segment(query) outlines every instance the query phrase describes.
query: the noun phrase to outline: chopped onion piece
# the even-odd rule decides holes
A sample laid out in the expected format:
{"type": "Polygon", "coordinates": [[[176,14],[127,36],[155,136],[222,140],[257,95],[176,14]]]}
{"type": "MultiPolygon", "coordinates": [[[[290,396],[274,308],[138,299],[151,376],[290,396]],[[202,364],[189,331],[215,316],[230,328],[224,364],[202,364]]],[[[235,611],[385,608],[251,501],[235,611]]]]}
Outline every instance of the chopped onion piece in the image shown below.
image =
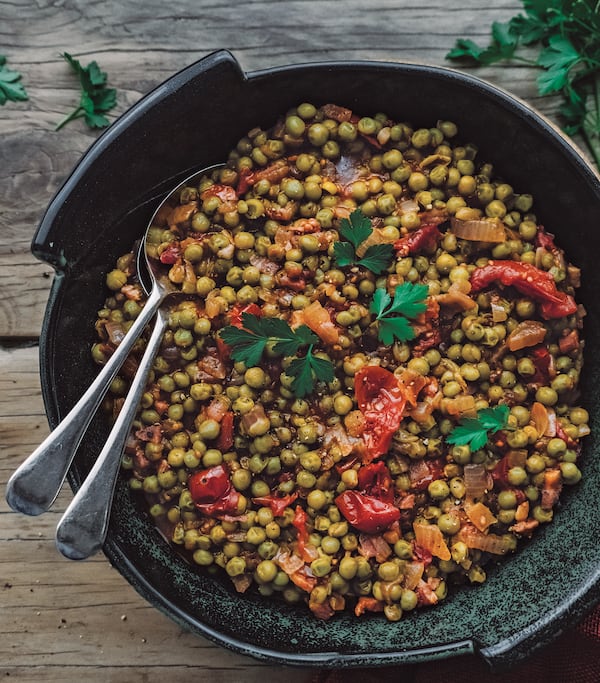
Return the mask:
{"type": "Polygon", "coordinates": [[[497,519],[486,505],[480,502],[473,504],[467,504],[466,509],[466,513],[469,519],[476,528],[483,532],[487,530],[489,526],[496,523],[497,519]]]}
{"type": "Polygon", "coordinates": [[[403,587],[409,590],[414,590],[418,585],[422,578],[425,567],[423,562],[416,561],[406,562],[404,572],[403,587]]]}
{"type": "Polygon", "coordinates": [[[506,320],[508,316],[506,310],[503,305],[492,299],[491,303],[492,319],[494,323],[502,322],[506,320]]]}
{"type": "Polygon", "coordinates": [[[415,522],[413,525],[416,543],[422,548],[429,551],[433,555],[443,560],[447,560],[451,559],[451,554],[441,532],[440,528],[435,524],[426,524],[415,522]]]}
{"type": "Polygon", "coordinates": [[[489,488],[488,474],[485,468],[482,464],[466,464],[463,470],[466,496],[469,498],[476,499],[482,497],[489,488]]]}
{"type": "Polygon", "coordinates": [[[465,525],[456,536],[469,547],[494,554],[503,555],[514,549],[514,542],[512,537],[502,536],[494,534],[487,534],[480,531],[473,526],[469,525],[465,525]]]}
{"type": "Polygon", "coordinates": [[[545,432],[544,431],[544,436],[555,437],[557,433],[557,417],[555,412],[552,408],[547,408],[548,420],[548,426],[545,432]]]}
{"type": "Polygon", "coordinates": [[[398,209],[401,214],[406,213],[415,212],[419,212],[419,206],[416,200],[410,199],[402,201],[398,204],[398,209]]]}
{"type": "Polygon", "coordinates": [[[538,438],[545,434],[548,429],[550,421],[549,419],[549,415],[545,406],[537,401],[533,403],[530,414],[538,438]]]}
{"type": "Polygon", "coordinates": [[[454,217],[451,220],[452,231],[458,237],[465,240],[498,243],[506,241],[506,232],[503,224],[501,220],[497,218],[488,218],[465,220],[461,220],[454,217]]]}
{"type": "Polygon", "coordinates": [[[110,342],[117,346],[120,344],[126,333],[126,332],[123,326],[120,322],[114,322],[110,321],[105,323],[105,328],[109,338],[110,342]]]}
{"type": "Polygon", "coordinates": [[[535,346],[543,342],[547,332],[546,328],[541,322],[532,320],[526,320],[519,323],[510,333],[507,338],[507,343],[508,347],[512,352],[523,348],[535,346]]]}

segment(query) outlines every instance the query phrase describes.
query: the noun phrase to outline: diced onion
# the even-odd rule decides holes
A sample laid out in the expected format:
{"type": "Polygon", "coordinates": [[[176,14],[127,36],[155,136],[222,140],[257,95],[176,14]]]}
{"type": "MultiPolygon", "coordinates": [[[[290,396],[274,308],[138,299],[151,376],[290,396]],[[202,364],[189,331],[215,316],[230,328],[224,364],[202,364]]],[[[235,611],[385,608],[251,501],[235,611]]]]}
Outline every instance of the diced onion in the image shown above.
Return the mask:
{"type": "Polygon", "coordinates": [[[317,299],[302,310],[304,323],[327,344],[336,344],[339,340],[339,333],[337,328],[331,320],[329,312],[321,304],[317,299]]]}
{"type": "Polygon", "coordinates": [[[109,338],[110,342],[117,346],[120,344],[126,333],[126,332],[123,326],[120,322],[114,322],[110,321],[105,323],[105,328],[109,338]]]}
{"type": "Polygon", "coordinates": [[[480,531],[486,531],[488,527],[497,522],[497,519],[486,505],[480,502],[473,504],[468,504],[466,507],[466,512],[467,516],[474,526],[480,531]]]}
{"type": "Polygon", "coordinates": [[[418,585],[422,578],[424,571],[424,562],[413,561],[405,563],[403,585],[407,590],[414,590],[418,585]]]}
{"type": "Polygon", "coordinates": [[[541,322],[532,320],[526,320],[519,323],[510,333],[507,338],[507,343],[508,347],[512,352],[523,348],[535,346],[543,341],[547,333],[547,329],[541,322]]]}
{"type": "Polygon", "coordinates": [[[398,204],[398,209],[401,214],[405,213],[418,212],[419,210],[419,206],[416,200],[410,199],[402,201],[398,204]]]}
{"type": "Polygon", "coordinates": [[[538,401],[533,403],[530,414],[533,421],[533,425],[536,430],[537,436],[539,438],[545,434],[549,426],[549,416],[546,407],[538,401]]]}
{"type": "Polygon", "coordinates": [[[506,232],[503,224],[498,218],[486,218],[466,220],[461,220],[454,217],[451,220],[452,232],[458,237],[465,240],[498,243],[506,241],[506,232]]]}
{"type": "Polygon", "coordinates": [[[544,431],[544,435],[552,438],[556,436],[557,432],[557,417],[555,412],[552,408],[547,408],[548,420],[548,425],[545,432],[544,431]]]}
{"type": "Polygon", "coordinates": [[[492,319],[494,323],[502,322],[506,320],[508,316],[505,308],[501,304],[496,301],[492,300],[490,304],[492,313],[492,319]]]}
{"type": "Polygon", "coordinates": [[[429,551],[433,555],[443,560],[447,560],[451,559],[451,554],[441,532],[440,528],[435,524],[424,524],[415,522],[413,525],[416,543],[422,548],[429,551]]]}
{"type": "Polygon", "coordinates": [[[466,525],[459,532],[458,537],[469,547],[494,554],[501,555],[505,554],[514,548],[512,537],[501,536],[494,534],[486,534],[480,531],[473,526],[466,525]]]}
{"type": "Polygon", "coordinates": [[[475,499],[482,497],[489,488],[488,474],[485,468],[482,464],[466,464],[463,470],[466,496],[470,498],[475,499]]]}

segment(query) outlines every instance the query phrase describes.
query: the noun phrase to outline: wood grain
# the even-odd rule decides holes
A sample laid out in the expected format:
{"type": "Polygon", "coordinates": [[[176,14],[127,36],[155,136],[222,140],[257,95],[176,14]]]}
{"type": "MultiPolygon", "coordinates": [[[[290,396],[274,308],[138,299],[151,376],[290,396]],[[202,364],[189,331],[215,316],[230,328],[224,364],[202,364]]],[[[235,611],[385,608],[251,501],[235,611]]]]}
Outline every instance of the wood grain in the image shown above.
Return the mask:
{"type": "MultiPolygon", "coordinates": [[[[453,4],[440,0],[380,0],[376,3],[354,0],[248,0],[242,4],[225,0],[175,0],[171,2],[120,0],[0,0],[0,52],[6,55],[12,68],[21,71],[30,100],[0,107],[0,489],[15,468],[48,433],[39,384],[37,340],[52,278],[52,269],[32,257],[28,249],[35,230],[51,198],[98,135],[78,120],[57,133],[54,125],[79,102],[78,86],[60,52],[67,51],[86,63],[94,58],[109,73],[109,84],[118,89],[117,117],[168,76],[216,49],[229,48],[246,71],[291,63],[341,59],[375,59],[449,65],[444,56],[458,37],[468,36],[485,43],[492,21],[505,21],[523,8],[520,2],[508,0],[493,3],[474,0],[453,4]]],[[[274,680],[292,683],[311,680],[313,673],[305,669],[282,669],[225,650],[202,638],[190,635],[145,603],[101,555],[80,564],[67,561],[56,552],[53,541],[55,524],[71,497],[70,491],[64,489],[52,511],[36,519],[10,512],[2,496],[0,503],[0,676],[7,680],[72,683],[83,680],[143,683],[194,678],[219,682],[274,680]]],[[[515,63],[469,70],[476,75],[512,92],[555,120],[559,100],[537,96],[534,69],[515,63]]]]}

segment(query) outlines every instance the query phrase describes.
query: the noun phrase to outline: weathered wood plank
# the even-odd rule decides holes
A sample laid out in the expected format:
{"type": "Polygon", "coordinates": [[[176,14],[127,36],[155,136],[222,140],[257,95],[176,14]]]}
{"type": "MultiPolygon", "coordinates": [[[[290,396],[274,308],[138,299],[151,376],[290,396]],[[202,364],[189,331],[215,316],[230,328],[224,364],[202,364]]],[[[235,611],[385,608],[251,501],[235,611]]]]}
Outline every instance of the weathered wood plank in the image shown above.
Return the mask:
{"type": "MultiPolygon", "coordinates": [[[[294,668],[279,679],[280,669],[228,652],[205,639],[185,632],[141,598],[101,554],[80,563],[68,561],[57,552],[54,543],[54,529],[72,494],[66,485],[53,509],[40,517],[28,517],[10,511],[3,497],[0,501],[0,676],[12,676],[19,680],[74,681],[86,676],[109,681],[157,681],[189,672],[192,667],[203,667],[209,680],[227,683],[243,680],[258,683],[266,678],[294,683],[308,680],[309,672],[294,668]]],[[[7,479],[17,466],[48,432],[39,386],[37,346],[0,351],[0,437],[3,446],[0,452],[0,490],[4,491],[7,479]]]]}

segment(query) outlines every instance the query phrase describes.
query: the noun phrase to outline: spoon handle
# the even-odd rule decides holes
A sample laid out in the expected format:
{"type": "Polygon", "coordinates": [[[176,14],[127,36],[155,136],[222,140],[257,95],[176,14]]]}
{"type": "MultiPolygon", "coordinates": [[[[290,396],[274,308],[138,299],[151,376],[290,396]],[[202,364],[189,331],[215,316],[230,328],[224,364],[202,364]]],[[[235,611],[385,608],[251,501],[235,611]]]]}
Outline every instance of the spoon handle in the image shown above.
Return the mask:
{"type": "Polygon", "coordinates": [[[56,530],[56,544],[59,551],[69,559],[79,560],[84,559],[100,550],[106,537],[113,495],[119,471],[122,456],[136,412],[145,389],[148,375],[161,343],[168,321],[168,313],[159,308],[154,329],[126,398],[106,442],[93,467],[61,518],[56,530]]]}
{"type": "Polygon", "coordinates": [[[18,467],[8,481],[6,492],[6,500],[13,510],[29,515],[38,515],[48,510],[57,497],[81,440],[91,420],[108,389],[111,382],[125,361],[131,349],[155,313],[164,297],[159,288],[154,286],[145,305],[120,343],[90,386],[62,421],[25,461],[18,467]]]}

